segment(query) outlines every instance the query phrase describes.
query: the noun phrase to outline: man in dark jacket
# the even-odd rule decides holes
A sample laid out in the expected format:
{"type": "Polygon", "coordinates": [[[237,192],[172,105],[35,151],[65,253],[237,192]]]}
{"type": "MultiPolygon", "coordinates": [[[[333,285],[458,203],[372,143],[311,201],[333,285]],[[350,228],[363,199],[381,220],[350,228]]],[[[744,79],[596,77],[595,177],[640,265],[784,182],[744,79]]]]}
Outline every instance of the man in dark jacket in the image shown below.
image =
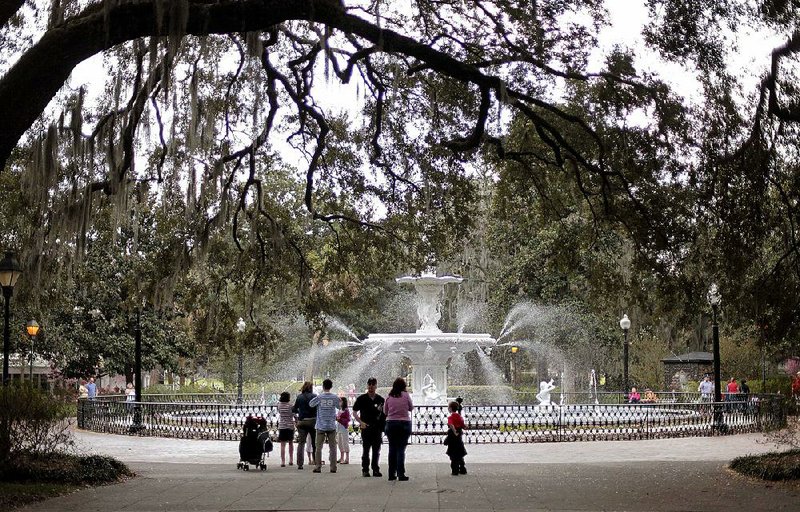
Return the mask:
{"type": "Polygon", "coordinates": [[[379,459],[385,420],[383,412],[384,398],[377,393],[377,379],[372,377],[367,380],[367,393],[359,396],[352,407],[355,419],[361,428],[362,444],[362,474],[365,478],[370,476],[369,470],[372,469],[372,477],[382,477],[379,468],[379,459]],[[370,451],[372,456],[370,465],[370,451]]]}

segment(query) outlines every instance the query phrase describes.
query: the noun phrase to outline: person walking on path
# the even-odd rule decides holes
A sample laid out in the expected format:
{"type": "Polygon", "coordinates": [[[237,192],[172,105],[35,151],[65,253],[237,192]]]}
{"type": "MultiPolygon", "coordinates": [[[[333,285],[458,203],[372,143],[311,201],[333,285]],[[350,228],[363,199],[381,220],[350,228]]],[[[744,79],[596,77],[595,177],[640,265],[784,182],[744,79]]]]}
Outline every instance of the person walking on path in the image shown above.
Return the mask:
{"type": "Polygon", "coordinates": [[[97,388],[95,382],[95,380],[92,376],[89,380],[89,382],[86,386],[87,392],[87,397],[91,400],[95,398],[97,394],[97,388]]]}
{"type": "Polygon", "coordinates": [[[84,399],[88,398],[88,390],[86,381],[82,380],[81,380],[78,392],[79,392],[79,398],[84,399]]]}
{"type": "Polygon", "coordinates": [[[701,401],[708,402],[712,401],[714,390],[713,384],[710,380],[707,374],[700,383],[698,387],[698,391],[701,395],[701,401]]]}
{"type": "Polygon", "coordinates": [[[128,411],[132,411],[134,407],[135,397],[135,391],[134,387],[132,383],[127,383],[125,391],[126,403],[126,407],[128,411]]]}
{"type": "Polygon", "coordinates": [[[323,444],[327,441],[329,445],[329,451],[330,473],[337,473],[337,467],[336,416],[340,398],[335,394],[331,392],[333,384],[329,378],[323,381],[323,392],[319,395],[311,399],[310,405],[316,408],[316,436],[315,459],[316,466],[313,472],[317,473],[321,473],[322,457],[322,450],[323,444]]]}
{"type": "Polygon", "coordinates": [[[336,416],[337,440],[337,445],[339,449],[340,455],[338,463],[343,464],[349,464],[349,428],[351,417],[347,397],[340,397],[340,409],[336,416]]]}
{"type": "Polygon", "coordinates": [[[748,386],[747,381],[748,380],[742,379],[740,388],[739,390],[742,395],[744,395],[744,399],[746,402],[749,398],[749,395],[751,391],[749,385],[748,386]]]}
{"type": "Polygon", "coordinates": [[[737,399],[736,395],[738,394],[739,390],[737,382],[735,377],[731,377],[727,385],[728,401],[733,401],[737,399]]]}
{"type": "Polygon", "coordinates": [[[458,402],[452,401],[448,407],[450,414],[448,418],[448,433],[445,442],[447,446],[447,454],[450,458],[451,474],[455,476],[462,474],[467,474],[464,459],[467,453],[464,446],[463,439],[463,431],[465,427],[465,423],[459,412],[460,407],[458,402]]]}
{"type": "Polygon", "coordinates": [[[281,448],[281,467],[285,467],[285,454],[287,443],[289,450],[289,465],[293,466],[293,444],[295,429],[295,419],[290,402],[290,393],[285,391],[280,394],[277,409],[279,414],[278,423],[278,438],[281,448]]]}
{"type": "MultiPolygon", "coordinates": [[[[798,371],[792,380],[791,387],[793,397],[796,402],[800,403],[800,371],[798,371]]],[[[765,388],[762,392],[763,393],[767,392],[765,388]]]]}
{"type": "MultiPolygon", "coordinates": [[[[297,417],[297,423],[298,441],[296,458],[298,466],[298,470],[302,470],[304,462],[304,451],[307,437],[310,435],[313,449],[315,440],[316,409],[310,405],[311,400],[317,396],[312,392],[313,386],[312,382],[306,381],[302,386],[300,392],[295,401],[292,411],[297,417]]],[[[309,460],[309,464],[313,464],[313,460],[309,460]]]]}
{"type": "Polygon", "coordinates": [[[398,377],[394,382],[391,390],[384,404],[384,412],[386,416],[386,432],[389,443],[388,465],[389,469],[388,480],[408,481],[409,477],[405,473],[405,453],[411,433],[411,420],[410,413],[413,409],[412,399],[406,391],[407,387],[405,379],[398,377]]]}
{"type": "Polygon", "coordinates": [[[371,376],[367,382],[367,392],[359,396],[352,407],[355,420],[357,421],[361,431],[362,445],[362,474],[365,478],[370,476],[369,470],[372,469],[372,477],[382,477],[379,466],[379,460],[383,433],[385,425],[385,416],[383,412],[384,398],[376,392],[377,388],[377,379],[371,376]],[[373,457],[370,464],[370,452],[373,457]]]}

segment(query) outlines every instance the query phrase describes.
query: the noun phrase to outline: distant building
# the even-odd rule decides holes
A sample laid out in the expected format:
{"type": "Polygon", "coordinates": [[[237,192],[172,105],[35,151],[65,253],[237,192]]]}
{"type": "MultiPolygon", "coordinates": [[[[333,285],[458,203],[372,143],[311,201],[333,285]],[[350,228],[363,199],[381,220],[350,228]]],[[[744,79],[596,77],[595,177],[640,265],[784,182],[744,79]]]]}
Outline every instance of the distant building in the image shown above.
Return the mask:
{"type": "Polygon", "coordinates": [[[691,380],[697,382],[701,381],[706,374],[713,374],[713,354],[709,352],[689,352],[687,353],[668,357],[661,360],[664,365],[664,390],[687,391],[697,391],[695,390],[685,390],[684,387],[687,381],[691,380]]]}
{"type": "MultiPolygon", "coordinates": [[[[30,354],[21,355],[18,353],[12,353],[9,357],[9,376],[12,382],[17,381],[29,381],[31,375],[30,354]]],[[[53,372],[50,361],[37,356],[34,356],[32,378],[35,386],[44,389],[50,389],[53,384],[51,377],[53,372]]]]}

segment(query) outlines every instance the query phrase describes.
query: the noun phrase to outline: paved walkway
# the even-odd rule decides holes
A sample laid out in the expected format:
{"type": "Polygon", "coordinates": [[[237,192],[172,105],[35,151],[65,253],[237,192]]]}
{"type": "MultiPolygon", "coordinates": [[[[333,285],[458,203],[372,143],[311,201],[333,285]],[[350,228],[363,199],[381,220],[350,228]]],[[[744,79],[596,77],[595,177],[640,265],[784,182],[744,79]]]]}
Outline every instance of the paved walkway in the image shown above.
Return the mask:
{"type": "MultiPolygon", "coordinates": [[[[81,432],[77,434],[79,446],[85,451],[116,456],[129,464],[139,476],[123,483],[88,489],[28,507],[28,511],[227,511],[430,511],[455,510],[486,511],[575,510],[688,511],[768,511],[800,509],[800,485],[766,483],[745,478],[726,470],[726,463],[735,456],[774,450],[774,446],[762,443],[760,435],[642,441],[533,444],[468,445],[467,476],[452,477],[442,446],[409,445],[407,466],[410,482],[389,482],[384,478],[362,478],[359,464],[360,446],[353,447],[353,464],[340,466],[337,474],[313,474],[308,467],[301,472],[294,467],[279,468],[276,452],[268,459],[268,471],[236,471],[237,444],[233,442],[198,441],[130,437],[81,432]]],[[[384,446],[381,466],[386,467],[384,446]]]]}

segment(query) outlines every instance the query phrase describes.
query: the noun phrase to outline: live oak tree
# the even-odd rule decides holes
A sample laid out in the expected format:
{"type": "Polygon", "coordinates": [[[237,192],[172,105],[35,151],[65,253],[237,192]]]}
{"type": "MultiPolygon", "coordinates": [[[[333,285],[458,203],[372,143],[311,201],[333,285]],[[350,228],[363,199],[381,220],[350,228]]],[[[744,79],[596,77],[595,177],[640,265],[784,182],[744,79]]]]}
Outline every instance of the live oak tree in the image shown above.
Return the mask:
{"type": "Polygon", "coordinates": [[[781,340],[799,331],[792,319],[800,294],[757,294],[757,301],[737,300],[781,281],[792,290],[800,284],[796,241],[795,92],[789,62],[797,50],[792,2],[762,1],[754,11],[745,0],[704,1],[647,0],[653,14],[645,40],[665,58],[695,65],[703,85],[701,106],[690,109],[661,79],[636,71],[634,52],[615,48],[593,72],[589,63],[604,19],[603,0],[340,1],[328,0],[186,0],[12,1],[1,4],[3,76],[0,80],[0,168],[15,175],[32,215],[28,234],[18,233],[15,244],[28,246],[26,280],[70,252],[69,261],[80,261],[98,205],[114,204],[119,225],[125,225],[131,202],[154,195],[183,209],[182,239],[170,257],[175,275],[204,258],[218,229],[230,228],[236,247],[267,269],[263,275],[295,282],[302,293],[320,298],[311,310],[356,296],[377,268],[420,268],[455,250],[473,221],[476,192],[472,165],[515,165],[541,193],[552,183],[569,183],[590,222],[610,222],[624,232],[655,276],[681,276],[668,282],[673,296],[683,294],[696,307],[710,276],[719,278],[742,323],[757,320],[781,340]],[[738,81],[725,71],[726,44],[714,35],[752,21],[790,34],[787,44],[773,54],[775,64],[762,80],[758,96],[749,102],[732,97],[738,81]],[[65,84],[75,65],[101,52],[112,72],[100,96],[65,84]],[[354,108],[335,108],[332,96],[356,95],[354,108]],[[337,290],[320,284],[350,268],[337,290]],[[628,122],[631,112],[647,118],[639,127],[628,122]],[[521,128],[512,134],[509,118],[521,128]]]}
{"type": "MultiPolygon", "coordinates": [[[[8,45],[15,28],[38,23],[47,26],[37,41],[20,45],[21,54],[0,80],[0,110],[7,114],[0,140],[0,162],[20,169],[36,190],[49,190],[40,200],[56,202],[54,210],[68,213],[52,222],[51,234],[70,226],[83,236],[87,204],[92,193],[112,195],[144,181],[187,184],[187,210],[208,225],[231,216],[235,235],[242,222],[253,223],[264,237],[293,243],[276,211],[282,207],[264,192],[270,159],[284,138],[298,151],[303,205],[311,219],[326,222],[331,230],[347,230],[342,223],[353,223],[414,247],[443,241],[435,227],[463,225],[468,219],[471,189],[463,161],[482,148],[507,155],[502,123],[494,123],[505,110],[523,114],[545,144],[542,157],[573,174],[587,195],[612,200],[616,190],[633,202],[637,201],[621,172],[606,165],[604,144],[585,116],[564,111],[542,91],[566,82],[611,81],[623,88],[648,87],[632,78],[605,72],[589,74],[584,71],[596,26],[562,25],[559,20],[574,10],[601,17],[601,2],[419,2],[407,7],[383,2],[347,4],[328,0],[282,1],[135,1],[61,2],[33,9],[23,7],[7,19],[8,45]],[[79,62],[104,50],[117,69],[97,109],[86,106],[86,91],[65,89],[65,80],[79,62]],[[355,83],[362,97],[363,121],[355,121],[352,113],[332,114],[317,97],[328,85],[325,80],[355,83]],[[57,94],[65,112],[42,113],[57,94]],[[553,125],[556,120],[568,124],[571,134],[553,125]],[[418,231],[429,231],[427,239],[413,241],[418,231]]],[[[432,252],[421,247],[412,254],[432,252]]]]}

